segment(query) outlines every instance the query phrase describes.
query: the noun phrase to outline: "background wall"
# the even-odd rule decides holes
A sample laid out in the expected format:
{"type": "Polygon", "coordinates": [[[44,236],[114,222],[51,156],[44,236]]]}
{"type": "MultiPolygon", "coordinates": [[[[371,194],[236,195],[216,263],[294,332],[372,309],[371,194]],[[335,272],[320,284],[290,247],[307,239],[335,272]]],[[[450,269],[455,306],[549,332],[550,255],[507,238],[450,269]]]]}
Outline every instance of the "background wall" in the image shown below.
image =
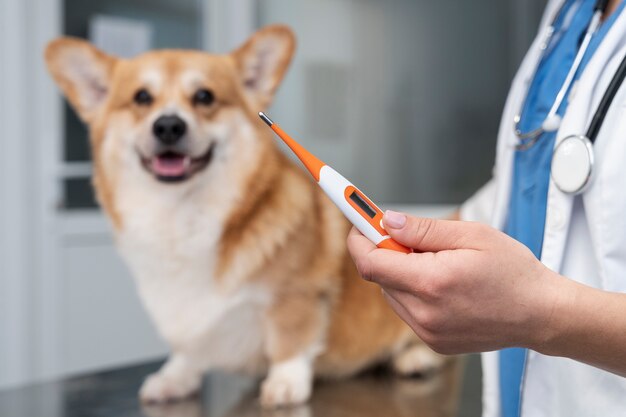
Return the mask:
{"type": "Polygon", "coordinates": [[[139,303],[131,277],[115,252],[106,220],[93,201],[89,184],[90,166],[85,130],[61,99],[44,68],[42,51],[47,41],[63,33],[87,37],[90,19],[97,15],[133,20],[152,27],[150,47],[192,47],[224,52],[238,45],[255,27],[272,22],[285,22],[296,30],[299,40],[298,54],[269,114],[302,141],[383,203],[413,204],[406,209],[437,216],[442,209],[429,204],[457,204],[488,178],[492,163],[496,129],[509,82],[536,29],[544,0],[473,0],[469,1],[377,0],[176,0],[0,0],[0,181],[0,388],[49,378],[126,364],[162,355],[166,352],[139,303]]]}
{"type": "Polygon", "coordinates": [[[277,22],[290,24],[298,33],[299,47],[294,65],[279,93],[271,112],[282,124],[310,147],[317,150],[324,160],[342,170],[354,181],[381,201],[426,204],[459,204],[489,179],[492,168],[499,117],[512,76],[536,29],[543,2],[426,0],[327,0],[283,2],[279,0],[267,0],[259,3],[261,24],[277,22]]]}

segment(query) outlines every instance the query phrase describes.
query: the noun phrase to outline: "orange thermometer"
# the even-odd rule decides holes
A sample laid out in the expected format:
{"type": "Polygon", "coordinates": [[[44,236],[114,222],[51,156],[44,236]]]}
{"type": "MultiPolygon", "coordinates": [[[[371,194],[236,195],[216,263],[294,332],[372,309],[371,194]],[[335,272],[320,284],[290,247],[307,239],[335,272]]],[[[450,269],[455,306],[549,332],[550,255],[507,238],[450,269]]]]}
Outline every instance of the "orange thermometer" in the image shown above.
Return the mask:
{"type": "Polygon", "coordinates": [[[301,161],[321,187],[335,204],[358,230],[378,247],[411,254],[412,250],[394,241],[385,230],[382,222],[383,212],[365,195],[344,177],[309,152],[285,132],[262,112],[258,112],[260,117],[287,145],[301,161]]]}

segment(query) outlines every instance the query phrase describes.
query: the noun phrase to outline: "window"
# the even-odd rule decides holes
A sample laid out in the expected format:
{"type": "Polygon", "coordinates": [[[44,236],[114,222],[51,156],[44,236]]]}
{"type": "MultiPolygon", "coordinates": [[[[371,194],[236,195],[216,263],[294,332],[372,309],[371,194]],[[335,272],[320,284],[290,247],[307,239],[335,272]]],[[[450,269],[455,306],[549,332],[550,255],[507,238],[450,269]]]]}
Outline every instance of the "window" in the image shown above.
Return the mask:
{"type": "MultiPolygon", "coordinates": [[[[64,31],[66,35],[88,38],[97,19],[103,17],[124,20],[144,25],[150,28],[150,42],[145,49],[162,48],[201,48],[202,26],[201,0],[179,0],[175,1],[163,0],[64,0],[64,31]]],[[[64,110],[65,134],[61,179],[63,192],[62,208],[67,210],[80,209],[93,209],[97,208],[91,183],[91,159],[87,129],[67,103],[64,110]]]]}

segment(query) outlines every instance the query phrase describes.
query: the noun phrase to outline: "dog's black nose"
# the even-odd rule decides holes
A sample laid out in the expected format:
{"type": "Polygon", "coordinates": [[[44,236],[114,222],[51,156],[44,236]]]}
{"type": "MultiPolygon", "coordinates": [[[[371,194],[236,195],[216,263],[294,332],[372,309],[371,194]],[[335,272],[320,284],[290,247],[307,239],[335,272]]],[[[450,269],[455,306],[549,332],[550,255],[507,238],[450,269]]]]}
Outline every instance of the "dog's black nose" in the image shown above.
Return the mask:
{"type": "Polygon", "coordinates": [[[179,117],[174,115],[172,116],[161,116],[153,123],[153,133],[159,141],[166,145],[172,145],[179,141],[185,133],[186,129],[186,122],[179,117]]]}

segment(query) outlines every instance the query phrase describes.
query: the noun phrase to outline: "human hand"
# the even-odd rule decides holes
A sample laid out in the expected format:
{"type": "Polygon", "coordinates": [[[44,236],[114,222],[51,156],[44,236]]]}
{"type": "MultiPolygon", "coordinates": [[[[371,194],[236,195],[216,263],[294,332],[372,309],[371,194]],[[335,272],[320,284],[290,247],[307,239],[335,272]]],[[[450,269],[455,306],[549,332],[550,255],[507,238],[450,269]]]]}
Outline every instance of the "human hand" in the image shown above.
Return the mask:
{"type": "Polygon", "coordinates": [[[521,346],[539,350],[552,336],[551,327],[552,314],[558,304],[573,296],[567,279],[549,270],[523,245],[495,229],[476,223],[418,218],[388,211],[382,220],[391,237],[399,243],[415,249],[416,253],[406,254],[378,248],[356,230],[352,230],[348,238],[348,246],[362,278],[378,283],[392,308],[415,332],[421,339],[437,352],[448,354],[487,351],[514,346],[521,346]]]}

